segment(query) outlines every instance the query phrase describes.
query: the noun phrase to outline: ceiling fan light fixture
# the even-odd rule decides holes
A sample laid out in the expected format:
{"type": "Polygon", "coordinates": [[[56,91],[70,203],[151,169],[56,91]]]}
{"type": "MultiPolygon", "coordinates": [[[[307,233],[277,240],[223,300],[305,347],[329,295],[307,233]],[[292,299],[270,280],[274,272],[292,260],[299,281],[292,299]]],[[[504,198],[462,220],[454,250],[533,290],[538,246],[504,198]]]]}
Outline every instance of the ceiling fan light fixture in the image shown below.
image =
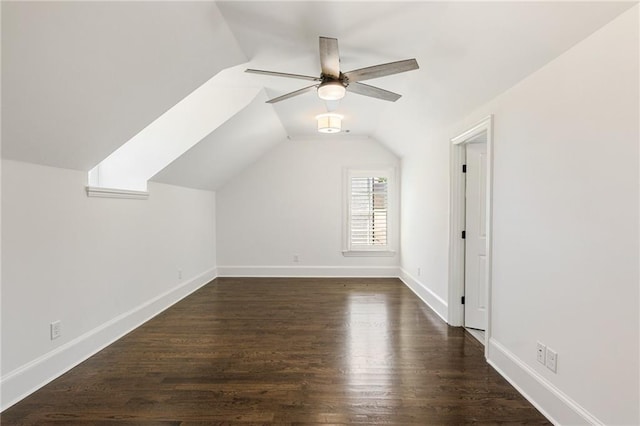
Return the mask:
{"type": "Polygon", "coordinates": [[[344,85],[338,81],[331,81],[322,84],[317,88],[318,97],[323,100],[328,101],[333,101],[342,99],[346,93],[346,89],[344,85]]]}
{"type": "Polygon", "coordinates": [[[323,133],[339,133],[341,130],[341,124],[343,117],[342,115],[331,113],[327,113],[316,116],[318,132],[323,133]]]}

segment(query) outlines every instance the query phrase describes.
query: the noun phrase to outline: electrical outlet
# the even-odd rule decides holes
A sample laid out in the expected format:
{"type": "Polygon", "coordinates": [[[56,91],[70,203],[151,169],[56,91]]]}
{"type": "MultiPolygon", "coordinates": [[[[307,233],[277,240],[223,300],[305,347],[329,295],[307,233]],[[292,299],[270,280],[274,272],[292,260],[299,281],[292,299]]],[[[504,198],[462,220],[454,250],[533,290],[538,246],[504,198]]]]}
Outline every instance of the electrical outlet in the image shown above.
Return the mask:
{"type": "Polygon", "coordinates": [[[61,335],[62,330],[61,329],[61,321],[59,320],[54,322],[50,323],[50,336],[51,340],[58,339],[61,335]]]}
{"type": "Polygon", "coordinates": [[[537,342],[536,350],[537,352],[537,361],[542,364],[545,365],[546,359],[546,350],[547,352],[546,345],[545,345],[539,342],[537,342]]]}
{"type": "Polygon", "coordinates": [[[557,360],[558,356],[556,352],[553,350],[547,347],[546,352],[546,365],[548,369],[555,373],[557,372],[557,360]]]}
{"type": "Polygon", "coordinates": [[[293,261],[294,263],[298,263],[299,261],[299,255],[295,254],[293,256],[293,261]]]}
{"type": "Polygon", "coordinates": [[[178,269],[177,274],[179,280],[181,280],[183,275],[182,271],[183,273],[182,269],[178,269]]]}
{"type": "Polygon", "coordinates": [[[420,276],[421,276],[421,269],[419,266],[417,269],[417,275],[420,276]]]}

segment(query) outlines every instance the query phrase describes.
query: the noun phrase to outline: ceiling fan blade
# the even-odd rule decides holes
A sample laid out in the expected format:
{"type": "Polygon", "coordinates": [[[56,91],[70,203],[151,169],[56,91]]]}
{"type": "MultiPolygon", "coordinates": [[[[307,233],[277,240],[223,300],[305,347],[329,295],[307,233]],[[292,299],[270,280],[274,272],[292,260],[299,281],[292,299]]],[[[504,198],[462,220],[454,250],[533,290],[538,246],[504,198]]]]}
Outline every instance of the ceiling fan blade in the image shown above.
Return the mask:
{"type": "Polygon", "coordinates": [[[395,74],[417,69],[419,68],[416,59],[409,59],[400,61],[377,65],[347,72],[345,75],[349,82],[354,82],[367,80],[395,74]]]}
{"type": "Polygon", "coordinates": [[[312,85],[284,95],[274,98],[270,100],[266,101],[266,103],[271,103],[271,104],[285,100],[305,93],[313,90],[317,88],[317,85],[312,85]]]}
{"type": "Polygon", "coordinates": [[[264,70],[250,69],[246,69],[245,72],[272,76],[283,77],[301,79],[315,81],[320,81],[321,79],[317,77],[295,74],[286,73],[269,71],[264,70]]]}
{"type": "Polygon", "coordinates": [[[398,100],[402,95],[392,92],[376,87],[368,85],[361,83],[355,82],[351,83],[347,86],[347,91],[349,91],[358,94],[394,102],[398,100]]]}
{"type": "Polygon", "coordinates": [[[338,40],[335,38],[319,37],[319,47],[321,68],[323,76],[335,79],[339,79],[340,75],[338,40]]]}

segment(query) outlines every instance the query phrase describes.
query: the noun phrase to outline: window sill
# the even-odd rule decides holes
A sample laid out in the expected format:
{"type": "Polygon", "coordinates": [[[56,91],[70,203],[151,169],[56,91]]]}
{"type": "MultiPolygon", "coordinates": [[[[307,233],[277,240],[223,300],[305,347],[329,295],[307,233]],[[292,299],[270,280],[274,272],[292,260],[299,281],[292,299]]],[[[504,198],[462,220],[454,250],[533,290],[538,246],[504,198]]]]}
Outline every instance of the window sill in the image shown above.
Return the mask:
{"type": "Polygon", "coordinates": [[[132,199],[147,199],[149,195],[149,192],[143,191],[123,190],[125,189],[106,188],[87,186],[86,188],[87,196],[90,197],[115,198],[132,199]]]}
{"type": "Polygon", "coordinates": [[[391,257],[396,255],[396,251],[382,250],[343,250],[342,252],[343,256],[348,257],[391,257]]]}

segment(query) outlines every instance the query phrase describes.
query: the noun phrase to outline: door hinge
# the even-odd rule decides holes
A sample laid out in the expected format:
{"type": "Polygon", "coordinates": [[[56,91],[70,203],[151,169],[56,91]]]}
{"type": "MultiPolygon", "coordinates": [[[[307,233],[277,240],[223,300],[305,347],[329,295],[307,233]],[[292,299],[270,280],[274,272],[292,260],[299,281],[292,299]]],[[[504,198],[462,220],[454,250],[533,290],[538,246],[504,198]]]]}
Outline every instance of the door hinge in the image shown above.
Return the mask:
{"type": "Polygon", "coordinates": [[[462,166],[462,173],[466,173],[467,171],[467,166],[468,165],[464,164],[462,166]]]}
{"type": "Polygon", "coordinates": [[[462,231],[461,233],[461,237],[462,239],[466,239],[466,231],[462,231]]]}
{"type": "Polygon", "coordinates": [[[462,296],[461,299],[461,304],[464,305],[465,303],[465,296],[462,296]]]}

